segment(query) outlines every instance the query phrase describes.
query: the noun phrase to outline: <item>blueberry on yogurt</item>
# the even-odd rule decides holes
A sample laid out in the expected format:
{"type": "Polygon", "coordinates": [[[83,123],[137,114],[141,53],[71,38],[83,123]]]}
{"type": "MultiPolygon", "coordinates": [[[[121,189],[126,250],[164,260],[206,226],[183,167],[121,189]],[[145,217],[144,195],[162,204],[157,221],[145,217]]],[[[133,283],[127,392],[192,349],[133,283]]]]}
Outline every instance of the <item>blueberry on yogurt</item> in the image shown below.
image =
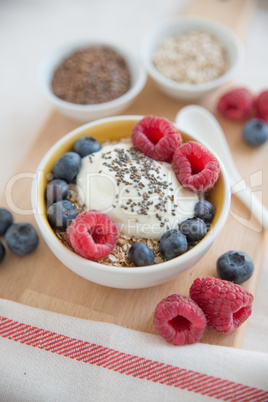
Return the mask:
{"type": "Polygon", "coordinates": [[[207,227],[205,223],[202,219],[198,218],[189,218],[191,219],[187,219],[180,224],[180,229],[183,234],[187,237],[188,242],[199,242],[207,233],[207,227]]]}
{"type": "Polygon", "coordinates": [[[67,197],[69,190],[68,184],[64,180],[60,179],[55,179],[48,183],[48,184],[46,188],[46,197],[48,205],[50,205],[56,202],[64,199],[67,197]]]}
{"type": "Polygon", "coordinates": [[[72,181],[76,176],[80,169],[81,165],[81,159],[80,155],[75,152],[66,152],[56,161],[53,167],[53,175],[55,179],[60,179],[64,180],[68,183],[72,181]]]}
{"type": "Polygon", "coordinates": [[[169,230],[163,234],[160,240],[159,249],[160,252],[165,259],[168,260],[175,258],[184,253],[187,251],[188,244],[186,238],[181,231],[176,229],[171,229],[173,230],[169,230]]]}
{"type": "Polygon", "coordinates": [[[54,229],[63,230],[65,230],[75,218],[78,214],[79,213],[76,207],[71,201],[67,200],[62,200],[53,204],[49,207],[47,211],[47,215],[49,222],[54,229]]]}
{"type": "Polygon", "coordinates": [[[200,200],[202,201],[197,202],[194,209],[195,217],[198,218],[202,219],[205,223],[211,223],[213,219],[215,214],[215,210],[214,207],[209,201],[205,200],[200,200]]]}
{"type": "Polygon", "coordinates": [[[101,149],[101,145],[99,141],[92,137],[84,136],[85,137],[81,137],[75,142],[73,150],[78,153],[82,158],[93,153],[97,152],[101,149]]]}

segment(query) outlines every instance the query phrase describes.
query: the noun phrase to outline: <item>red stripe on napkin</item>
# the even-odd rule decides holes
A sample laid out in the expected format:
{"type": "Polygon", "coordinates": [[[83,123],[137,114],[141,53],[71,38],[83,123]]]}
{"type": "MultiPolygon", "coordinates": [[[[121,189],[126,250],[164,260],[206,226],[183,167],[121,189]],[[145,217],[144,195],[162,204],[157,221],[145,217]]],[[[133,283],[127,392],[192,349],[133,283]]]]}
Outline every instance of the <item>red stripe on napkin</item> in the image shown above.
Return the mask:
{"type": "Polygon", "coordinates": [[[159,383],[197,393],[225,401],[240,402],[259,402],[268,400],[268,392],[252,387],[215,377],[155,361],[141,357],[120,352],[110,348],[73,338],[19,322],[0,316],[0,336],[18,342],[50,352],[86,363],[93,364],[123,374],[159,383]]]}

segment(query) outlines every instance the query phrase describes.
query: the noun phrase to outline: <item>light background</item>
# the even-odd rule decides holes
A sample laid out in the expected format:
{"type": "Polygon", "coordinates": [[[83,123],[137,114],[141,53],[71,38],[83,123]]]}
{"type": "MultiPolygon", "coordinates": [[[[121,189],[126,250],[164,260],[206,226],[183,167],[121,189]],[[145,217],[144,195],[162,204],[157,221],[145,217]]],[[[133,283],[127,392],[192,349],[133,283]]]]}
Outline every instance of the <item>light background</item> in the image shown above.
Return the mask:
{"type": "MultiPolygon", "coordinates": [[[[146,31],[156,23],[178,13],[188,0],[97,0],[0,0],[0,158],[1,176],[0,191],[3,192],[8,181],[30,146],[35,137],[51,112],[51,108],[41,92],[38,84],[37,71],[40,60],[45,53],[55,46],[72,41],[88,38],[109,39],[125,46],[138,56],[142,38],[146,31]]],[[[238,85],[244,85],[256,92],[268,87],[268,54],[267,50],[268,30],[268,0],[256,0],[256,9],[245,41],[246,51],[246,60],[243,68],[236,80],[238,85]]],[[[253,314],[250,320],[244,344],[245,349],[264,351],[268,353],[268,321],[267,306],[268,260],[267,254],[264,264],[254,304],[253,314]]]]}

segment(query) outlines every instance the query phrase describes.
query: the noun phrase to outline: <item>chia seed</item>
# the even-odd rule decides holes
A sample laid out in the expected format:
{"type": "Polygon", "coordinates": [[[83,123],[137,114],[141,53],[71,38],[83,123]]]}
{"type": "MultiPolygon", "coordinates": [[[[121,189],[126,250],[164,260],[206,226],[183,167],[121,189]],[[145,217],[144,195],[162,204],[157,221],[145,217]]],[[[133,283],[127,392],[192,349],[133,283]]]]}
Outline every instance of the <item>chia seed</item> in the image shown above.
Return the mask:
{"type": "Polygon", "coordinates": [[[93,46],[88,48],[79,50],[73,53],[62,62],[55,71],[51,84],[53,92],[56,96],[65,101],[77,104],[96,104],[108,102],[121,96],[129,90],[131,83],[130,72],[124,58],[108,46],[93,46]]]}

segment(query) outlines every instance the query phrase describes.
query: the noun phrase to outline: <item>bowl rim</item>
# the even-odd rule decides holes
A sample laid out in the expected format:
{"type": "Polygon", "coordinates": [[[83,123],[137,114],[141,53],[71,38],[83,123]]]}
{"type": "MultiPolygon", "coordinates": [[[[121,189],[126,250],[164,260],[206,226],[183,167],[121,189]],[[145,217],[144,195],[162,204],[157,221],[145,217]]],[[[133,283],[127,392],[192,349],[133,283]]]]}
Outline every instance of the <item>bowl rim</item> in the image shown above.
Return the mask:
{"type": "MultiPolygon", "coordinates": [[[[209,18],[192,16],[183,16],[179,17],[173,17],[159,23],[152,27],[144,36],[141,47],[141,57],[144,65],[149,75],[157,82],[173,90],[181,90],[190,92],[205,91],[215,88],[223,84],[238,71],[244,60],[245,56],[244,47],[236,35],[230,28],[223,24],[210,19],[209,18]],[[212,28],[214,32],[213,34],[217,37],[216,31],[222,33],[229,41],[233,43],[237,55],[235,63],[227,69],[225,73],[219,77],[211,81],[204,83],[197,84],[178,82],[167,77],[160,73],[153,64],[151,60],[151,54],[148,50],[148,42],[152,40],[155,35],[162,31],[163,32],[171,26],[178,24],[184,25],[191,24],[200,24],[212,28]]],[[[228,54],[228,49],[226,46],[226,50],[228,54]]],[[[161,40],[156,43],[160,44],[161,40]]]]}
{"type": "Polygon", "coordinates": [[[66,44],[59,45],[48,52],[43,56],[39,63],[38,70],[38,80],[43,93],[47,96],[50,101],[59,107],[68,110],[84,112],[95,112],[102,111],[122,105],[138,95],[145,85],[147,78],[147,71],[139,60],[122,45],[107,40],[95,39],[88,40],[76,41],[66,44]],[[125,60],[128,66],[130,73],[133,68],[137,71],[137,77],[136,82],[132,84],[126,93],[110,101],[97,104],[78,104],[66,101],[61,99],[54,94],[50,85],[54,70],[67,56],[72,54],[76,50],[78,50],[95,45],[100,46],[108,46],[121,55],[125,60]],[[51,63],[50,58],[59,55],[57,63],[51,63]],[[65,56],[61,55],[63,51],[65,56]],[[45,78],[50,77],[50,80],[45,78]]]}
{"type": "MultiPolygon", "coordinates": [[[[69,261],[75,262],[81,268],[88,268],[98,269],[99,272],[113,274],[127,275],[131,275],[135,272],[141,275],[151,273],[157,273],[162,271],[171,269],[175,265],[181,266],[189,260],[194,258],[202,254],[202,250],[208,250],[213,242],[217,237],[224,225],[228,216],[230,207],[230,186],[226,170],[217,155],[220,165],[221,173],[223,177],[223,185],[224,191],[222,212],[216,224],[210,232],[193,248],[180,256],[173,259],[149,266],[137,267],[117,267],[105,265],[94,261],[85,259],[69,249],[58,239],[40,211],[39,200],[39,183],[40,173],[48,162],[55,151],[69,139],[88,128],[105,123],[118,120],[122,121],[127,120],[139,120],[145,116],[139,115],[122,115],[102,118],[82,125],[76,128],[59,139],[46,153],[43,157],[36,170],[32,185],[31,198],[33,212],[38,226],[43,237],[50,244],[54,244],[57,249],[65,254],[69,261]],[[210,237],[213,237],[212,242],[210,237]]],[[[205,146],[215,154],[206,144],[205,146]]],[[[193,135],[190,136],[195,139],[193,135]]]]}

